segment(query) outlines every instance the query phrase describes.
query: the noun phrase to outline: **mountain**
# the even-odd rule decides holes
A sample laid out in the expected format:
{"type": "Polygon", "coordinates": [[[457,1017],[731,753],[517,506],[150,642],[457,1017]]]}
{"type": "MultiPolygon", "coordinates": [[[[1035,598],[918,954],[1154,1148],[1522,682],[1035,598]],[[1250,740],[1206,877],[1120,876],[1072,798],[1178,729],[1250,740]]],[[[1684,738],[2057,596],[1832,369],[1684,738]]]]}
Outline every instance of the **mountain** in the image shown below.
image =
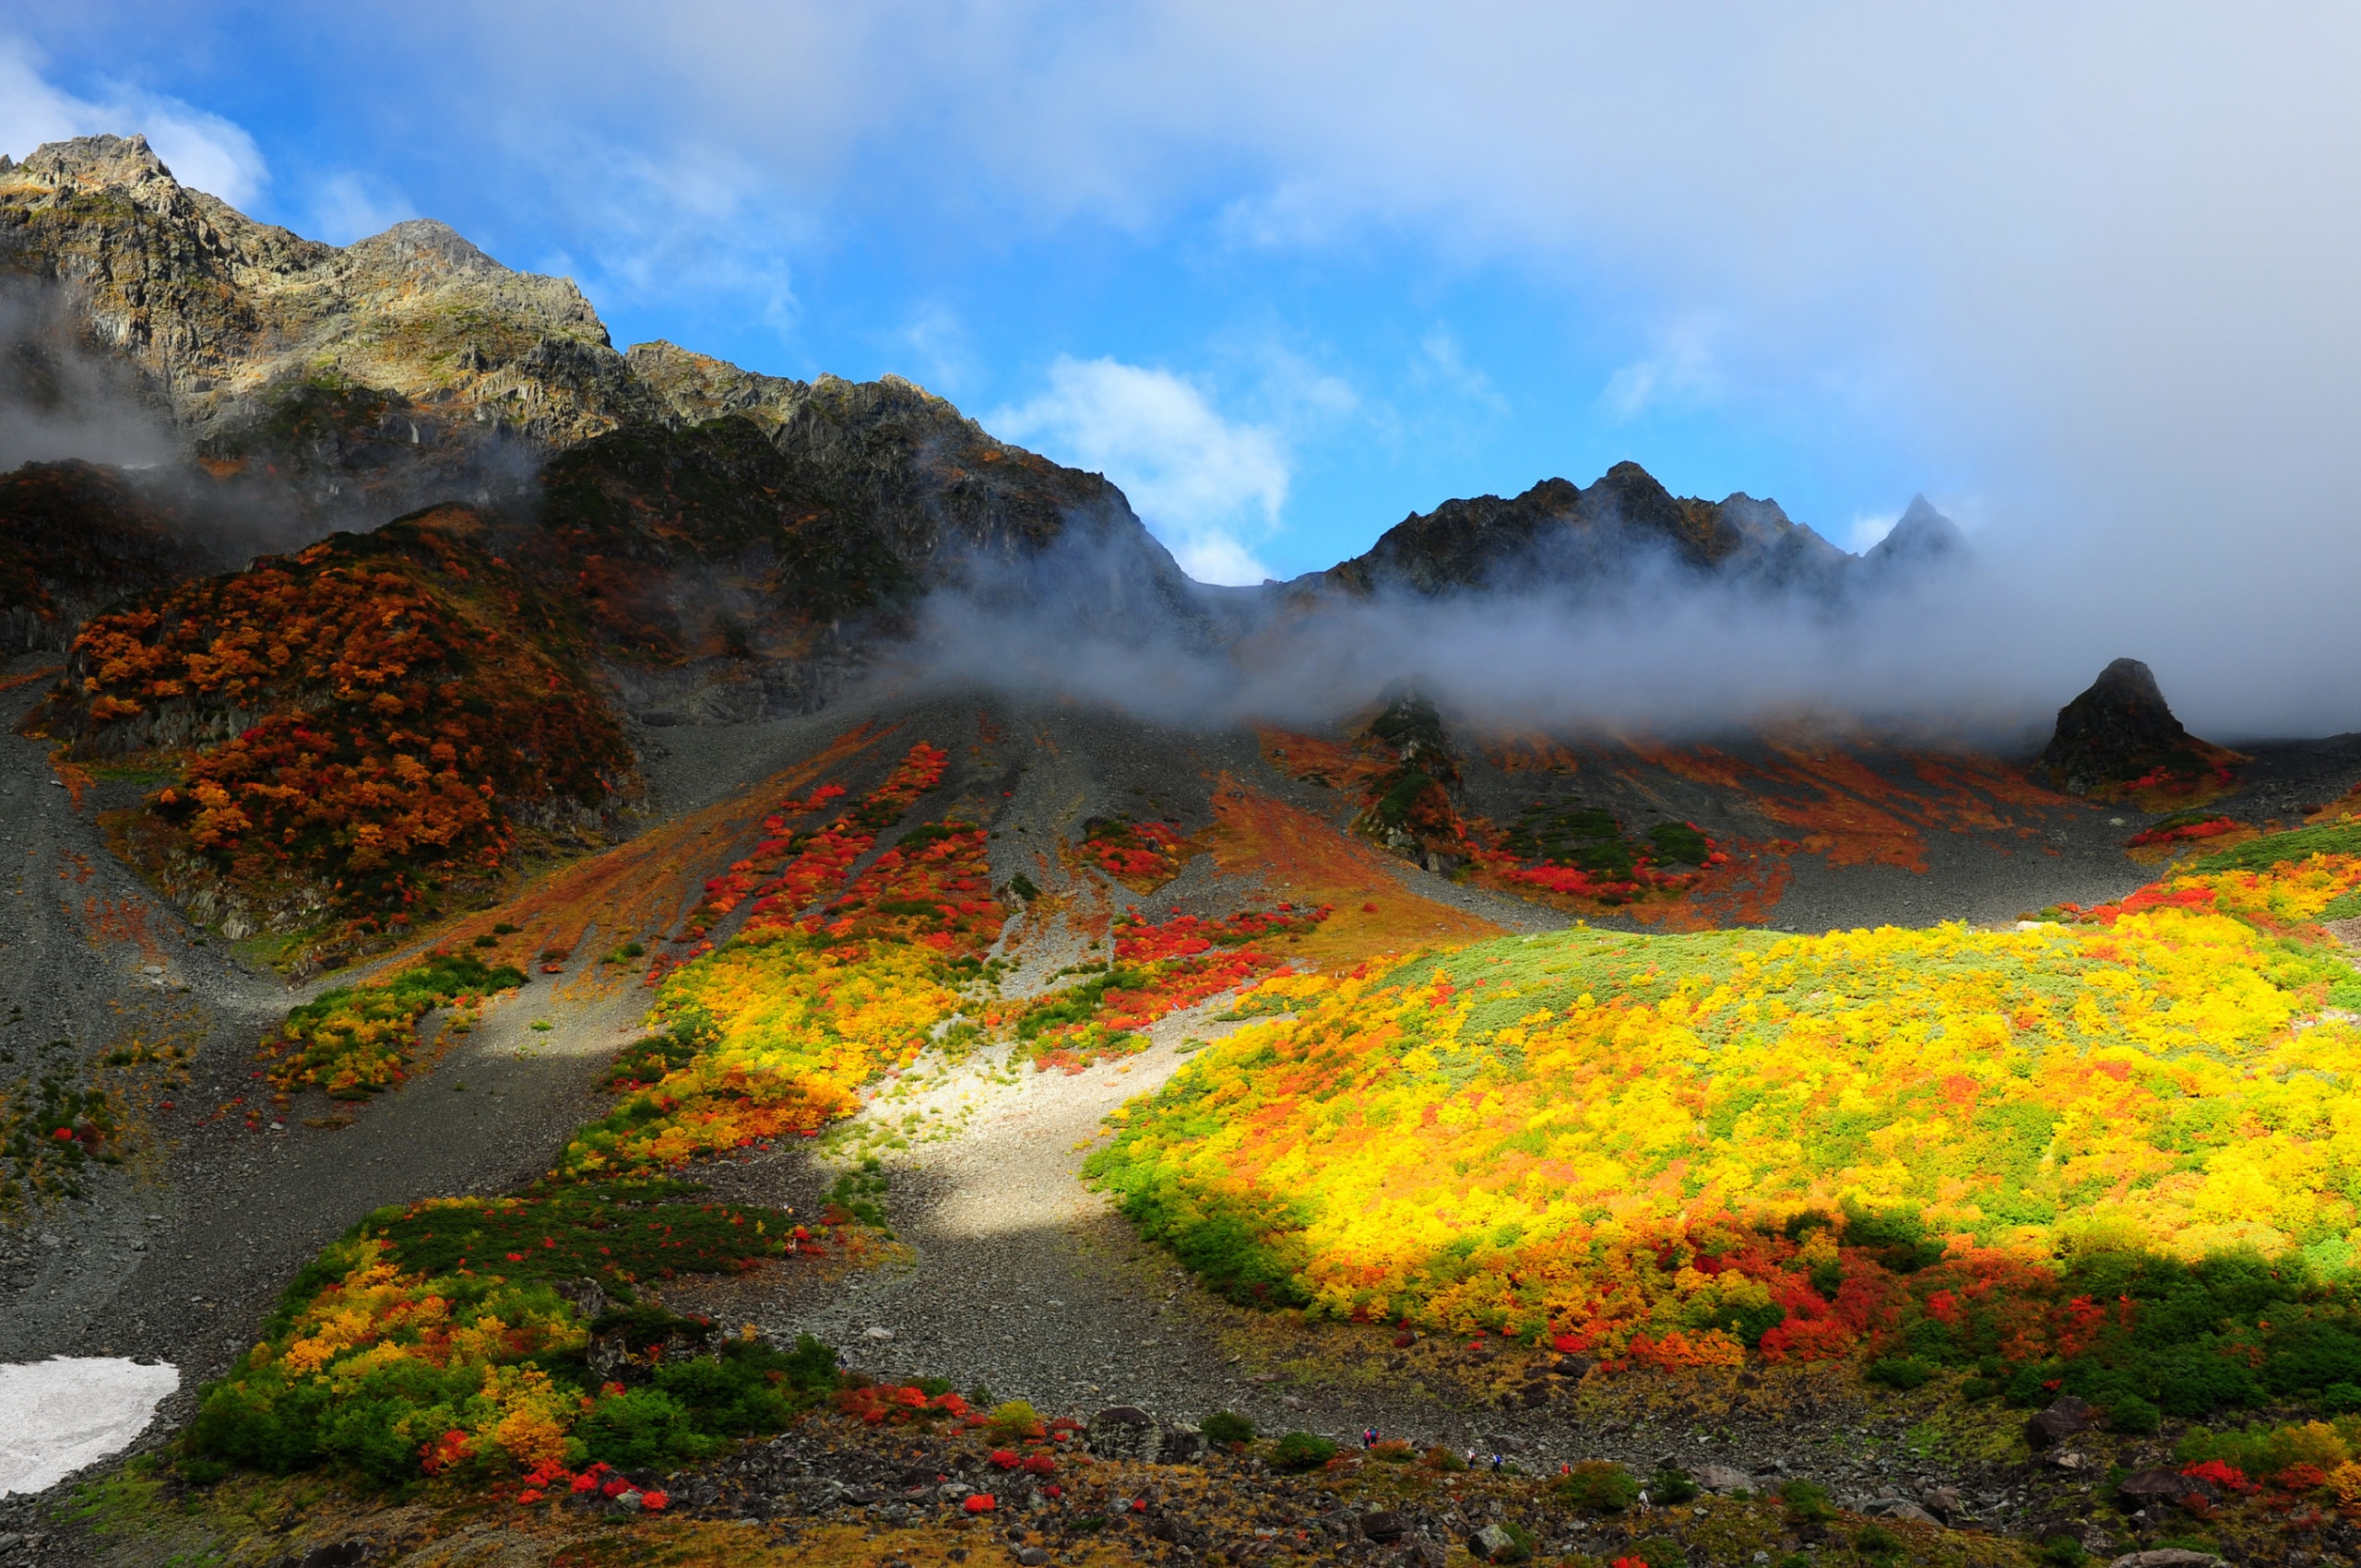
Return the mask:
{"type": "Polygon", "coordinates": [[[142,398],[216,487],[247,483],[304,511],[312,538],[432,504],[464,501],[507,520],[499,530],[536,570],[593,587],[620,573],[633,580],[602,595],[623,654],[640,667],[714,650],[809,653],[813,627],[946,584],[1053,600],[1085,619],[1197,615],[1186,579],[1109,482],[996,441],[947,402],[896,376],[864,384],[765,376],[658,341],[622,352],[573,282],[509,270],[445,225],[418,219],[341,249],[301,238],[180,184],[142,137],[93,137],[43,146],[20,164],[0,158],[0,271],[15,288],[61,292],[91,355],[132,369],[142,398]],[[724,612],[658,601],[698,597],[681,576],[709,575],[724,612]],[[734,618],[762,633],[751,642],[728,626],[734,618]]]}
{"type": "Polygon", "coordinates": [[[1896,530],[1903,541],[1858,559],[1834,547],[1808,526],[1794,523],[1775,502],[1736,493],[1718,503],[1674,496],[1636,463],[1625,461],[1585,488],[1554,477],[1509,500],[1490,495],[1445,502],[1428,514],[1414,514],[1384,533],[1367,553],[1286,585],[1289,596],[1406,594],[1429,598],[1457,592],[1578,592],[1629,583],[1653,567],[1691,581],[1717,581],[1774,592],[1832,600],[1857,579],[1887,580],[1959,548],[1958,531],[1919,496],[1896,530]]]}
{"type": "MultiPolygon", "coordinates": [[[[1857,581],[1882,580],[1957,549],[1955,530],[1920,500],[1869,562],[1845,555],[1766,499],[1678,499],[1632,462],[1584,487],[1553,478],[1515,497],[1453,500],[1389,529],[1365,555],[1275,589],[1216,590],[1189,581],[1109,481],[998,440],[948,402],[907,381],[767,376],[659,340],[621,350],[573,282],[513,271],[443,224],[416,220],[342,248],[303,239],[180,184],[142,137],[89,137],[0,162],[0,291],[15,301],[42,430],[147,422],[165,461],[136,473],[75,462],[22,467],[0,489],[0,611],[13,647],[69,649],[67,679],[35,719],[75,761],[164,775],[119,844],[201,921],[314,939],[322,960],[429,905],[470,898],[531,835],[611,832],[671,726],[775,719],[823,707],[884,650],[949,614],[968,636],[952,661],[1114,646],[1117,683],[1189,650],[1216,672],[1272,657],[1257,628],[1342,599],[1537,588],[1577,594],[1654,572],[1833,603],[1857,581]],[[394,625],[414,672],[382,693],[324,671],[384,667],[394,625]],[[512,730],[516,755],[487,761],[512,730]]],[[[1358,807],[1363,831],[1436,867],[1467,864],[1487,830],[1460,822],[1460,793],[1512,818],[1537,807],[1514,774],[1471,758],[1448,785],[1382,734],[1358,761],[1393,783],[1358,807]]],[[[1591,819],[1655,823],[1657,806],[1598,792],[1574,811],[1617,865],[1638,840],[1591,819]]]]}

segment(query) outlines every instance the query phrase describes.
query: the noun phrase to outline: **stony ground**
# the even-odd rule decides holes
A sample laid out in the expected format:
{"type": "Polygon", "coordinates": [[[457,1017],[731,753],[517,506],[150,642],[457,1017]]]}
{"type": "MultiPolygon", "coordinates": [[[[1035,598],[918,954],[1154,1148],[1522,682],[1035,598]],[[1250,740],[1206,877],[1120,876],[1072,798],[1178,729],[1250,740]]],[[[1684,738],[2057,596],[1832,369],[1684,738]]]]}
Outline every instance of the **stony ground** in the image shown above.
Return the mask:
{"type": "MultiPolygon", "coordinates": [[[[2088,1513],[2092,1473],[2009,1458],[2005,1417],[1931,1408],[1816,1373],[1691,1382],[1550,1378],[1523,1357],[1481,1358],[1449,1341],[1396,1348],[1387,1331],[1313,1327],[1206,1299],[1085,1189],[1076,1172],[1108,1111],[1180,1069],[1191,1042],[1221,1032],[1209,1007],[1163,1021],[1148,1051],[1077,1074],[1037,1073],[994,1055],[920,1066],[883,1087],[861,1117],[826,1142],[717,1168],[714,1185],[746,1198],[807,1207],[865,1154],[879,1158],[896,1247],[881,1266],[854,1273],[777,1270],[725,1286],[676,1287],[677,1303],[784,1334],[816,1332],[880,1376],[936,1375],[1077,1416],[1120,1403],[1181,1419],[1228,1408],[1270,1431],[1302,1430],[1353,1441],[1364,1428],[1545,1468],[1588,1455],[1814,1477],[1850,1499],[1925,1498],[1951,1487],[1966,1515],[2011,1527],[2088,1513]]],[[[124,1169],[89,1173],[85,1197],[0,1216],[0,1360],[106,1352],[172,1361],[186,1374],[157,1431],[185,1418],[193,1387],[243,1349],[279,1289],[318,1247],[372,1207],[421,1195],[501,1190],[540,1172],[568,1130],[597,1112],[603,1062],[637,1027],[644,992],[542,975],[395,1093],[353,1112],[314,1099],[259,1113],[254,1040],[302,995],[218,942],[208,944],[106,852],[98,815],[140,798],[138,781],[99,782],[77,797],[55,782],[44,746],[0,736],[0,1092],[50,1070],[88,1072],[125,1043],[184,1048],[186,1066],[125,1069],[115,1080],[140,1117],[142,1153],[124,1169]]],[[[1086,815],[1112,807],[1160,812],[1159,782],[1253,769],[1252,737],[1197,736],[1062,711],[1023,736],[994,849],[996,875],[1039,866],[1086,815]]],[[[1984,885],[1970,848],[1938,843],[1934,875],[1800,873],[1781,922],[1821,928],[2118,894],[2151,875],[2113,850],[2120,832],[2095,819],[2075,841],[1984,885]]],[[[664,731],[649,763],[657,814],[672,815],[718,800],[821,745],[860,716],[845,707],[802,720],[664,731]]],[[[2325,798],[2361,764],[2361,746],[2341,739],[2269,755],[2259,800],[2325,798]]],[[[1422,895],[1517,930],[1561,924],[1552,913],[1454,885],[1403,864],[1391,873],[1422,895]]],[[[1220,912],[1252,890],[1200,862],[1142,908],[1220,912]]],[[[1082,954],[1078,938],[1037,932],[1008,984],[1029,991],[1082,954]]],[[[1263,775],[1265,786],[1311,809],[1334,806],[1322,792],[1263,775]]],[[[2096,1467],[2142,1457],[2108,1439],[2088,1445],[2096,1467]]],[[[0,696],[11,723],[39,686],[0,696]]]]}

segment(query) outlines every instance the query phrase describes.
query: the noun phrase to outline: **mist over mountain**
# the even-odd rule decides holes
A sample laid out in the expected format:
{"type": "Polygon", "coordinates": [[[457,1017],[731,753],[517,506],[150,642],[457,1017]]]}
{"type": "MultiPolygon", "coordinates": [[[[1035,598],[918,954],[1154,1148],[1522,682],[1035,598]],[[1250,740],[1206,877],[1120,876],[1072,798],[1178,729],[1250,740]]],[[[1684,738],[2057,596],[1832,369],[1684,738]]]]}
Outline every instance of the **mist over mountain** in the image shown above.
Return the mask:
{"type": "MultiPolygon", "coordinates": [[[[481,508],[499,551],[579,612],[628,707],[664,724],[806,709],[885,648],[940,677],[1053,690],[1205,720],[1343,710],[1365,700],[1410,649],[1430,678],[1476,705],[1612,720],[1659,696],[1643,683],[1612,702],[1539,675],[1567,637],[1621,640],[1715,604],[1752,620],[1764,642],[1832,636],[1960,563],[1960,535],[1922,500],[1869,555],[1850,556],[1765,499],[1676,499],[1636,464],[1621,463],[1587,488],[1553,477],[1515,496],[1448,501],[1386,531],[1366,554],[1286,584],[1225,590],[1190,582],[1110,482],[999,441],[944,400],[891,374],[870,384],[765,376],[658,340],[621,351],[572,282],[511,271],[445,225],[416,219],[340,249],[259,223],[177,181],[142,137],[93,137],[48,146],[0,168],[0,255],[9,271],[13,354],[51,368],[20,383],[6,422],[23,456],[141,463],[141,490],[213,543],[192,558],[237,566],[240,542],[265,554],[444,502],[481,508]],[[1509,626],[1523,658],[1490,647],[1509,626]],[[1480,626],[1457,624],[1478,600],[1480,626]]],[[[1721,692],[1660,708],[1667,722],[1745,721],[1764,707],[1821,700],[1794,659],[1773,657],[1779,690],[1721,692]]]]}

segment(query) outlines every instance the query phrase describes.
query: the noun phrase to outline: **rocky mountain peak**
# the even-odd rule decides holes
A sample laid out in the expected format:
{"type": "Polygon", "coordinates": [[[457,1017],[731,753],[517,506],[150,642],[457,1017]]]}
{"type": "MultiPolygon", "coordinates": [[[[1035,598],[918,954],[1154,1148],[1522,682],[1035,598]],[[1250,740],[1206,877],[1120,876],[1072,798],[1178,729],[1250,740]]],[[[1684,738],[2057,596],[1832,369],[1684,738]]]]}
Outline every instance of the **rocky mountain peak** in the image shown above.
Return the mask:
{"type": "Polygon", "coordinates": [[[381,233],[352,244],[344,253],[348,262],[359,263],[382,259],[385,263],[416,272],[510,274],[509,270],[446,224],[432,219],[414,219],[397,223],[381,233]]]}
{"type": "Polygon", "coordinates": [[[2143,661],[2121,657],[2107,665],[2092,685],[2059,710],[2053,736],[2035,766],[2070,793],[2085,794],[2142,776],[2190,749],[2191,738],[2169,707],[2151,669],[2143,661]]]}
{"type": "Polygon", "coordinates": [[[1910,505],[1883,539],[1863,554],[1863,563],[1876,569],[1913,568],[1966,552],[1966,538],[1953,522],[1935,508],[1922,493],[1914,496],[1910,505]]]}
{"type": "Polygon", "coordinates": [[[1719,503],[1674,496],[1640,464],[1620,461],[1587,488],[1554,477],[1511,499],[1490,496],[1448,501],[1388,530],[1367,554],[1289,585],[1294,591],[1406,591],[1421,595],[1506,588],[1552,591],[1583,590],[1620,581],[1651,565],[1829,595],[1840,589],[1850,559],[1813,531],[1792,522],[1775,502],[1737,493],[1719,503]]]}
{"type": "Polygon", "coordinates": [[[61,187],[92,189],[117,186],[136,188],[156,179],[179,184],[143,135],[125,137],[101,135],[42,144],[16,170],[22,177],[61,187]]]}

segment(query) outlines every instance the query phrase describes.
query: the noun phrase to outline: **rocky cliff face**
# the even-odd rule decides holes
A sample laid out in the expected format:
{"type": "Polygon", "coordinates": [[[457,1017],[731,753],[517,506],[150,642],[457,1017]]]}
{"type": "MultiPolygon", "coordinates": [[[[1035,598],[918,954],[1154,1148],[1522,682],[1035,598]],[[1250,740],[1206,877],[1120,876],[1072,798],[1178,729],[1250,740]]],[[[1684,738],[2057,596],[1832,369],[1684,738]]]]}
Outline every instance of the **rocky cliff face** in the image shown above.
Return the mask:
{"type": "Polygon", "coordinates": [[[43,146],[19,164],[0,164],[0,265],[67,290],[93,339],[136,364],[185,434],[196,444],[246,442],[288,392],[303,386],[365,387],[386,396],[410,445],[469,425],[496,424],[562,445],[662,410],[612,347],[595,312],[572,281],[510,271],[440,222],[411,220],[340,250],[248,219],[218,199],[181,185],[141,137],[93,137],[43,146]]]}

